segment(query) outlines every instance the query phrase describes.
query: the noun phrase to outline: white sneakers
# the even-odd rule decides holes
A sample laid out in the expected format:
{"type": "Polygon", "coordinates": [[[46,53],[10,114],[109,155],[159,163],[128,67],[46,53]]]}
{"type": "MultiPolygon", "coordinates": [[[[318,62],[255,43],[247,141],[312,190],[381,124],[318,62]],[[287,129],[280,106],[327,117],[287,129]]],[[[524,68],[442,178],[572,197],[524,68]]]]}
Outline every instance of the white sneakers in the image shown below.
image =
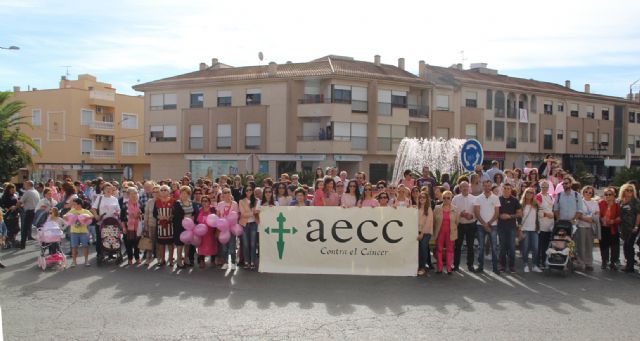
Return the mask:
{"type": "Polygon", "coordinates": [[[220,268],[223,270],[227,270],[229,267],[228,263],[226,263],[220,268]]]}
{"type": "Polygon", "coordinates": [[[532,271],[537,273],[541,273],[542,271],[539,267],[534,265],[532,269],[530,269],[528,265],[525,265],[524,268],[524,273],[528,273],[532,271]]]}
{"type": "Polygon", "coordinates": [[[539,273],[543,271],[537,266],[534,266],[533,268],[533,272],[536,272],[539,273]]]}
{"type": "Polygon", "coordinates": [[[231,271],[232,270],[236,270],[237,269],[237,265],[232,263],[230,266],[231,271]]]}
{"type": "Polygon", "coordinates": [[[524,268],[524,273],[529,273],[530,271],[529,267],[527,266],[529,265],[525,265],[524,268]]]}

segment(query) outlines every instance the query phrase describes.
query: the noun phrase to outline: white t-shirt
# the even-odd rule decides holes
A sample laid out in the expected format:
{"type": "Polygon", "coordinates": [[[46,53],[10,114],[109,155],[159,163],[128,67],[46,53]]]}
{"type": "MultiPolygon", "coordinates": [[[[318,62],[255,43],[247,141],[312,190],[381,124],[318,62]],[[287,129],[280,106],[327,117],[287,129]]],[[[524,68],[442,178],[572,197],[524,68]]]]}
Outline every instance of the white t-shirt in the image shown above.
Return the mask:
{"type": "Polygon", "coordinates": [[[474,218],[470,220],[462,217],[460,217],[460,224],[467,224],[475,222],[475,217],[473,207],[476,197],[469,193],[466,197],[461,194],[455,195],[452,200],[452,204],[457,208],[458,212],[462,213],[464,211],[467,213],[471,213],[474,217],[474,218]]]}
{"type": "Polygon", "coordinates": [[[98,211],[101,216],[106,217],[114,217],[119,219],[120,209],[117,197],[112,196],[108,197],[101,195],[96,198],[96,199],[92,207],[98,211]]]}
{"type": "MultiPolygon", "coordinates": [[[[588,200],[583,199],[584,211],[584,215],[592,218],[599,219],[599,206],[597,201],[595,200],[588,200]]],[[[591,227],[592,223],[585,222],[581,220],[578,220],[578,224],[577,222],[578,227],[591,227]]]]}
{"type": "MultiPolygon", "coordinates": [[[[495,208],[501,206],[499,199],[495,194],[491,193],[489,197],[487,198],[484,192],[475,198],[474,206],[480,206],[480,216],[483,220],[483,221],[487,222],[492,219],[495,213],[495,208]]],[[[497,219],[490,225],[493,226],[497,226],[497,219]]],[[[480,223],[480,221],[477,222],[480,223]]]]}
{"type": "Polygon", "coordinates": [[[522,226],[524,231],[535,231],[536,229],[536,221],[537,209],[534,208],[530,205],[526,205],[523,209],[523,217],[522,226]]]}

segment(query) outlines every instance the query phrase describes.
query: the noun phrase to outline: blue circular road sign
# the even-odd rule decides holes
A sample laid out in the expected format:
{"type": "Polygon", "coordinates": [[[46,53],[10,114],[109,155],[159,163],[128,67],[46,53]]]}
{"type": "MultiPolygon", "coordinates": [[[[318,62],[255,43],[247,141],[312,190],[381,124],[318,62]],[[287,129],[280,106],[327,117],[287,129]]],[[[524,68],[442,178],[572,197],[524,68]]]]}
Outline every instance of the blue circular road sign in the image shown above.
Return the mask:
{"type": "Polygon", "coordinates": [[[475,139],[469,139],[463,145],[461,149],[460,161],[464,169],[468,171],[474,171],[476,165],[482,164],[483,160],[483,149],[480,143],[475,139]]]}

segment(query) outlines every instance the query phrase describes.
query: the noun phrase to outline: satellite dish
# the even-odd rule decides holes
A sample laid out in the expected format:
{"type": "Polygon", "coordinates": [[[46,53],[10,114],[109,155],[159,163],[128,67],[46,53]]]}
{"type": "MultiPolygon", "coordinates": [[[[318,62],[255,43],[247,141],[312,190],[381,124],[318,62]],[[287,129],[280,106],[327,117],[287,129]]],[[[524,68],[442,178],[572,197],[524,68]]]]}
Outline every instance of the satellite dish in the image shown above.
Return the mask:
{"type": "Polygon", "coordinates": [[[259,60],[262,61],[263,61],[264,57],[263,52],[259,52],[258,55],[259,60]]]}

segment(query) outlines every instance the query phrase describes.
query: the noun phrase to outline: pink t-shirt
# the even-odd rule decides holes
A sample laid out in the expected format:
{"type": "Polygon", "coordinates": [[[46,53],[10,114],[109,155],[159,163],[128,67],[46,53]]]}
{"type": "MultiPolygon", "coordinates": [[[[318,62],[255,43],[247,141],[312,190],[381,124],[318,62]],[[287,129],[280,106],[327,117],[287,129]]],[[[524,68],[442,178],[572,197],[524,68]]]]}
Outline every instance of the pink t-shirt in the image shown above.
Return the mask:
{"type": "MultiPolygon", "coordinates": [[[[206,234],[201,237],[201,244],[197,247],[197,251],[198,255],[203,256],[212,256],[217,255],[218,250],[217,243],[214,233],[215,232],[213,228],[209,227],[206,234]]],[[[206,219],[208,215],[212,214],[201,209],[198,214],[197,221],[198,224],[206,224],[206,219]]]]}
{"type": "Polygon", "coordinates": [[[378,201],[375,199],[367,199],[362,201],[362,207],[378,207],[379,205],[378,201]]]}
{"type": "Polygon", "coordinates": [[[238,205],[235,201],[230,202],[232,203],[229,203],[222,201],[217,204],[216,211],[218,216],[223,218],[227,216],[232,211],[239,212],[238,205]]]}
{"type": "Polygon", "coordinates": [[[346,192],[341,198],[341,206],[347,207],[348,208],[357,206],[355,205],[357,204],[355,195],[346,194],[346,192]]]}
{"type": "Polygon", "coordinates": [[[324,191],[317,189],[319,190],[316,190],[313,197],[312,206],[325,206],[325,195],[324,191]]]}

